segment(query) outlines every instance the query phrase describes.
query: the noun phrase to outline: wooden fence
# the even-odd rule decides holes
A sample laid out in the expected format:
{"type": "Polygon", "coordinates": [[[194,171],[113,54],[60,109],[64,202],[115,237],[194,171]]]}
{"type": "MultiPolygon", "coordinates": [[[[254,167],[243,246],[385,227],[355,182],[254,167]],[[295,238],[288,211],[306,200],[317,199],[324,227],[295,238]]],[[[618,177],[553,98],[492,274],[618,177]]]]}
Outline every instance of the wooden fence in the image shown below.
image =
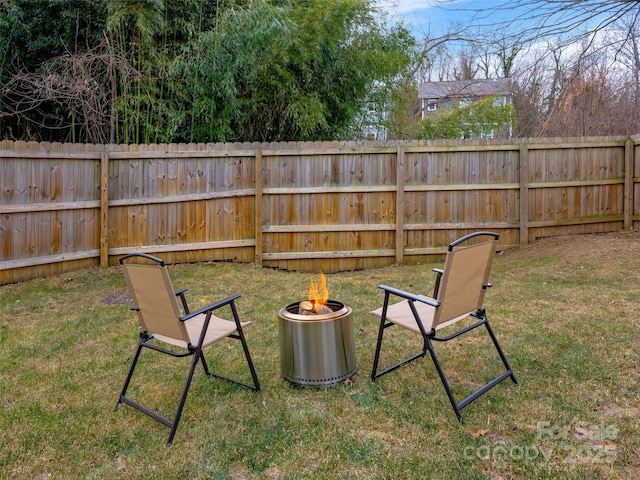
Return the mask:
{"type": "Polygon", "coordinates": [[[635,227],[640,220],[640,136],[561,139],[534,139],[478,141],[409,142],[145,145],[129,146],[0,142],[0,285],[81,268],[114,265],[121,254],[143,252],[160,255],[170,263],[205,261],[253,262],[258,266],[292,270],[333,272],[424,261],[430,255],[441,255],[450,241],[478,229],[500,232],[500,248],[507,249],[549,236],[613,231],[635,227]]]}

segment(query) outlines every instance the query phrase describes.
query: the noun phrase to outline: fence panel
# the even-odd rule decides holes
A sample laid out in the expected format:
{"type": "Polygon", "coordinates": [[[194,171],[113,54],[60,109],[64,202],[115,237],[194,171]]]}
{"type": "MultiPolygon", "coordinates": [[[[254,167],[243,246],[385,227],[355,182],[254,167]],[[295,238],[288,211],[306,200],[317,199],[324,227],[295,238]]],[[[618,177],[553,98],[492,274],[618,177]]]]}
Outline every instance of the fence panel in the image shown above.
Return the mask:
{"type": "Polygon", "coordinates": [[[528,169],[529,209],[527,213],[530,230],[528,240],[558,235],[605,232],[623,229],[624,220],[625,156],[625,143],[617,139],[611,141],[603,140],[590,143],[587,148],[579,144],[562,142],[562,139],[551,139],[549,143],[529,145],[529,165],[528,169]]]}
{"type": "Polygon", "coordinates": [[[98,264],[99,244],[100,152],[85,151],[83,145],[67,145],[44,151],[39,144],[22,142],[13,150],[0,154],[0,178],[2,183],[0,209],[0,284],[11,283],[70,270],[92,266],[98,264]]]}
{"type": "Polygon", "coordinates": [[[519,214],[518,207],[519,184],[518,145],[506,146],[498,144],[484,143],[457,150],[450,146],[437,146],[408,148],[406,154],[404,197],[405,257],[416,256],[442,251],[453,240],[478,229],[497,231],[501,234],[501,242],[504,247],[518,245],[519,214]]]}
{"type": "Polygon", "coordinates": [[[263,265],[276,268],[329,272],[376,267],[393,263],[395,254],[393,238],[395,218],[393,208],[394,203],[395,149],[379,152],[359,151],[353,147],[337,144],[333,148],[320,150],[302,149],[285,151],[263,152],[262,198],[263,228],[263,265]]]}
{"type": "Polygon", "coordinates": [[[254,239],[254,166],[253,153],[240,150],[230,153],[202,150],[178,151],[166,147],[156,150],[139,149],[111,154],[109,178],[109,254],[115,256],[136,252],[162,254],[166,261],[178,263],[211,260],[253,261],[254,239]]]}
{"type": "Polygon", "coordinates": [[[424,261],[429,256],[442,254],[450,241],[476,229],[499,231],[501,248],[510,248],[546,236],[613,231],[640,225],[640,136],[569,139],[523,139],[502,143],[498,141],[338,142],[252,144],[74,145],[0,141],[0,285],[89,266],[115,264],[120,255],[135,252],[158,254],[171,263],[214,260],[252,262],[257,265],[283,269],[331,272],[424,261]]]}

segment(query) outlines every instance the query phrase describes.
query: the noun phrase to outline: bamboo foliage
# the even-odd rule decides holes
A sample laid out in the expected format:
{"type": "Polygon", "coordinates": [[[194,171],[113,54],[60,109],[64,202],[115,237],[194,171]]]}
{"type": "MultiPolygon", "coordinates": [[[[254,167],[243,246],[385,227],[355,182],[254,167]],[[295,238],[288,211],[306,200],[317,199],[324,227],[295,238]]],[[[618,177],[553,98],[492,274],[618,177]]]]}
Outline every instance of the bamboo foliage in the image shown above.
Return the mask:
{"type": "Polygon", "coordinates": [[[72,0],[61,2],[9,2],[6,14],[0,20],[0,48],[5,54],[5,62],[0,62],[0,125],[3,138],[18,140],[31,139],[80,143],[145,144],[159,142],[264,141],[356,138],[362,127],[359,122],[375,90],[376,101],[383,105],[395,82],[411,65],[415,41],[403,26],[385,26],[374,3],[360,0],[318,0],[299,2],[192,0],[106,0],[99,2],[72,0]]]}
{"type": "Polygon", "coordinates": [[[513,141],[455,141],[388,143],[327,142],[222,144],[92,145],[0,142],[0,285],[73,269],[115,264],[121,255],[137,251],[161,255],[167,262],[233,261],[280,269],[329,272],[380,267],[396,263],[415,263],[443,253],[449,242],[474,230],[498,231],[502,250],[548,236],[612,231],[639,226],[640,218],[640,137],[598,137],[575,139],[536,139],[513,141]]]}

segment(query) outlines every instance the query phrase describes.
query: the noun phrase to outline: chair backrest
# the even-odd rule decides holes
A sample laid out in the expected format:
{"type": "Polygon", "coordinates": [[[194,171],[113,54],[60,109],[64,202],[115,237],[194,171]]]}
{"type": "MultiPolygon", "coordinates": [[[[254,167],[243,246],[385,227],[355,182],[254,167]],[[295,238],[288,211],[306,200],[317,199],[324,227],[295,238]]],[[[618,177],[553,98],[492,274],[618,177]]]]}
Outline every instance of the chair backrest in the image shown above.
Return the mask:
{"type": "Polygon", "coordinates": [[[179,319],[181,313],[171,281],[163,261],[149,255],[139,254],[133,254],[120,259],[126,281],[134,302],[142,329],[152,334],[158,334],[189,343],[189,337],[184,324],[179,319]],[[125,260],[136,256],[145,258],[154,262],[154,264],[126,263],[125,260]]]}
{"type": "Polygon", "coordinates": [[[441,307],[436,310],[433,327],[438,328],[454,322],[462,317],[474,312],[483,306],[484,297],[498,241],[498,235],[490,232],[478,232],[465,236],[449,245],[442,276],[438,290],[437,299],[441,303],[441,307]],[[471,239],[481,239],[480,244],[471,239]]]}

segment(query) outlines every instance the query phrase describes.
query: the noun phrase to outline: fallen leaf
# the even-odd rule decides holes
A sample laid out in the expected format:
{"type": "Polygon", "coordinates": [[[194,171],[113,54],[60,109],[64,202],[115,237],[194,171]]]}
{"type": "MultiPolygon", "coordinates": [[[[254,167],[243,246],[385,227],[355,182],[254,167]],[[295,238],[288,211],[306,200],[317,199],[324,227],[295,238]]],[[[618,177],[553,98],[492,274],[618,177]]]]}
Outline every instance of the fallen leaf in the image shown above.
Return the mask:
{"type": "Polygon", "coordinates": [[[484,437],[488,432],[489,434],[489,429],[480,429],[473,433],[472,436],[473,438],[484,437]]]}

